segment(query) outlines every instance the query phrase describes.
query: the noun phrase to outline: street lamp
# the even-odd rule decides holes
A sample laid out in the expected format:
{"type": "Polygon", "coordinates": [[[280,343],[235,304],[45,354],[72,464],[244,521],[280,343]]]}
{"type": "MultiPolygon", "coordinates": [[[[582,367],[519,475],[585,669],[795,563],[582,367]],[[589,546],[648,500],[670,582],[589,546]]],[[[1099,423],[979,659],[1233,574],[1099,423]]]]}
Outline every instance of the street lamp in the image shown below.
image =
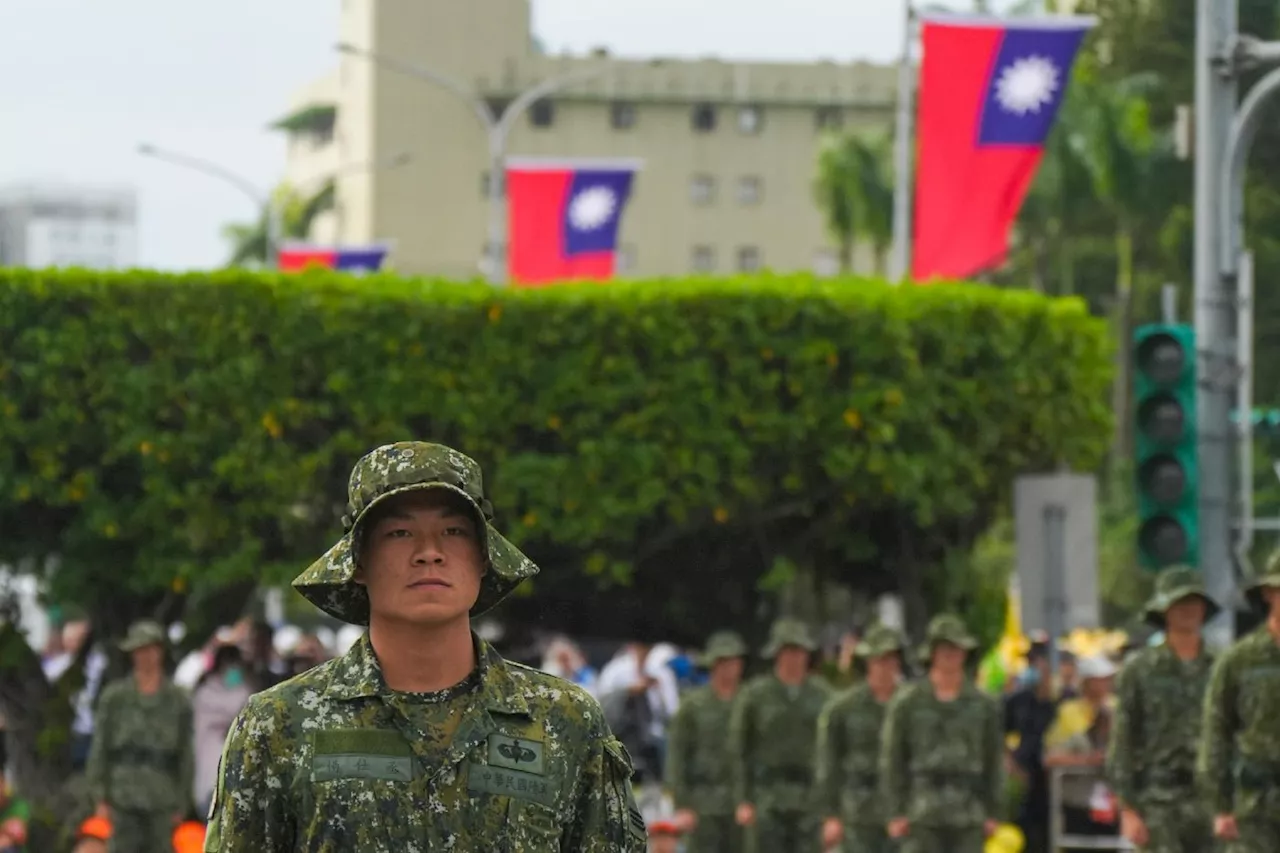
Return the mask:
{"type": "MultiPolygon", "coordinates": [[[[236,188],[250,198],[264,220],[266,251],[265,265],[269,268],[275,268],[276,250],[282,241],[284,234],[282,215],[269,192],[264,192],[247,179],[213,162],[160,148],[143,142],[137,149],[139,154],[193,170],[220,180],[236,188]]],[[[412,156],[405,151],[390,157],[366,163],[358,163],[338,168],[332,175],[326,176],[323,180],[331,180],[345,174],[401,167],[411,161],[412,156]]]]}
{"type": "Polygon", "coordinates": [[[515,121],[534,103],[569,86],[604,76],[612,72],[610,68],[593,68],[549,78],[521,93],[498,116],[485,99],[464,83],[428,68],[346,43],[338,43],[334,48],[345,55],[361,58],[391,70],[435,85],[449,92],[468,104],[487,134],[489,163],[488,202],[488,240],[485,254],[488,278],[491,283],[500,285],[505,279],[505,202],[503,180],[507,142],[515,121]]]}

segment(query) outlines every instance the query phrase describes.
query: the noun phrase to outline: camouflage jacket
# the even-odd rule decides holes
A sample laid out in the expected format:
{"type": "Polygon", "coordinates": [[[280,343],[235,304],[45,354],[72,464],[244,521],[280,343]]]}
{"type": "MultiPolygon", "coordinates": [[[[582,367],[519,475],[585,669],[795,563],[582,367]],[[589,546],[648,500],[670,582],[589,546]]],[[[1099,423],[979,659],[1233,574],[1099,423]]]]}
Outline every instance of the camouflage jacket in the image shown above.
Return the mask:
{"type": "Polygon", "coordinates": [[[95,732],[86,769],[88,787],[95,802],[105,802],[115,809],[185,814],[189,808],[194,776],[194,736],[191,706],[187,694],[180,688],[166,681],[155,694],[145,695],[138,691],[133,676],[106,685],[99,698],[95,718],[95,732]]]}
{"type": "Polygon", "coordinates": [[[668,728],[665,774],[665,782],[676,808],[689,808],[701,814],[729,815],[735,808],[731,775],[729,733],[733,701],[720,698],[709,685],[691,691],[682,697],[679,708],[668,728]]]}
{"type": "Polygon", "coordinates": [[[819,718],[816,763],[816,782],[819,804],[825,816],[841,816],[847,824],[883,826],[889,818],[881,802],[878,766],[882,731],[887,705],[879,702],[866,684],[841,694],[829,702],[819,718]]]}
{"type": "Polygon", "coordinates": [[[1000,709],[996,701],[966,683],[957,699],[946,703],[936,699],[931,682],[924,680],[901,688],[888,707],[882,738],[879,769],[884,806],[891,817],[903,816],[925,826],[976,826],[989,819],[998,819],[1003,796],[1003,735],[1000,709]]]}
{"type": "Polygon", "coordinates": [[[1201,724],[1200,715],[1213,658],[1204,651],[1196,659],[1184,662],[1165,644],[1145,649],[1124,666],[1117,680],[1116,701],[1107,753],[1107,775],[1121,803],[1137,808],[1154,803],[1163,804],[1184,801],[1194,784],[1194,769],[1201,724]]]}
{"type": "Polygon", "coordinates": [[[1264,626],[1238,641],[1219,657],[1213,668],[1204,704],[1204,716],[1197,770],[1209,803],[1215,814],[1233,814],[1237,817],[1280,813],[1280,646],[1264,626]]]}
{"type": "Polygon", "coordinates": [[[771,673],[756,677],[744,685],[734,707],[730,728],[730,750],[734,796],[737,803],[751,803],[761,810],[812,811],[813,758],[818,717],[829,696],[829,689],[819,678],[811,677],[796,687],[785,685],[771,673]]]}
{"type": "Polygon", "coordinates": [[[642,853],[647,833],[630,788],[631,758],[607,728],[600,706],[583,690],[561,679],[509,662],[477,637],[477,669],[462,685],[434,694],[402,694],[389,690],[366,634],[345,655],[253,697],[232,726],[224,752],[206,839],[206,850],[239,853],[374,851],[483,850],[568,851],[575,853],[642,853]]]}

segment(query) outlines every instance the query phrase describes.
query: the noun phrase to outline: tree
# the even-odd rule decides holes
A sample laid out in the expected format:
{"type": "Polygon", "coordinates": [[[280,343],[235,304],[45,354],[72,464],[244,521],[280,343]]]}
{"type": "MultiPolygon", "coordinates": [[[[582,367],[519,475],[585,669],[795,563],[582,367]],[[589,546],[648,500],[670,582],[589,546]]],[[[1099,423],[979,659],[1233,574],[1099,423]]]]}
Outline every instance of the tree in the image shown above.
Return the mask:
{"type": "MultiPolygon", "coordinates": [[[[314,222],[319,215],[333,208],[335,200],[335,184],[330,180],[312,196],[306,196],[286,183],[276,188],[272,197],[273,210],[278,211],[283,233],[279,236],[285,239],[304,240],[308,238],[314,222]]],[[[235,223],[224,226],[223,237],[232,245],[228,267],[253,267],[266,265],[269,227],[265,210],[253,224],[235,223]]]]}
{"type": "Polygon", "coordinates": [[[852,269],[854,248],[860,237],[869,242],[874,252],[876,275],[883,274],[885,256],[892,242],[893,188],[888,173],[889,146],[886,139],[871,141],[852,133],[825,135],[820,148],[814,190],[815,200],[823,214],[828,232],[837,244],[841,271],[847,273],[852,269]]]}

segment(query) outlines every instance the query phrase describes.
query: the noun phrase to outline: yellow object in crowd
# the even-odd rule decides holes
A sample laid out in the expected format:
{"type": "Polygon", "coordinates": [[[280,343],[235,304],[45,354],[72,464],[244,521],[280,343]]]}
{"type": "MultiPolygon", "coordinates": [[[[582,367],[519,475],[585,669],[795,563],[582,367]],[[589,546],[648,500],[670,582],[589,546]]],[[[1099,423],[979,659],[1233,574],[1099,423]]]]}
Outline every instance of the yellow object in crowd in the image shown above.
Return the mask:
{"type": "Polygon", "coordinates": [[[984,847],[984,853],[1021,853],[1025,848],[1025,837],[1019,828],[1011,824],[1001,824],[993,834],[987,840],[984,847]]]}

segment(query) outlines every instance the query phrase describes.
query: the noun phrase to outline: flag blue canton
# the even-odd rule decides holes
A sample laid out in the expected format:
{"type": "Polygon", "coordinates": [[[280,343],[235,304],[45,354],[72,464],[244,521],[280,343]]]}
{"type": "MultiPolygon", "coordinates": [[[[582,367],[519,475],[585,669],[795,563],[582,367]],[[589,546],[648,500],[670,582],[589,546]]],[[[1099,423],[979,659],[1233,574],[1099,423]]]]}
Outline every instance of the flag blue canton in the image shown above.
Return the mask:
{"type": "Polygon", "coordinates": [[[1083,28],[1010,28],[1005,31],[989,76],[978,135],[978,145],[1005,145],[1036,146],[1043,145],[1052,126],[1067,87],[1069,73],[1085,32],[1083,28]]]}

